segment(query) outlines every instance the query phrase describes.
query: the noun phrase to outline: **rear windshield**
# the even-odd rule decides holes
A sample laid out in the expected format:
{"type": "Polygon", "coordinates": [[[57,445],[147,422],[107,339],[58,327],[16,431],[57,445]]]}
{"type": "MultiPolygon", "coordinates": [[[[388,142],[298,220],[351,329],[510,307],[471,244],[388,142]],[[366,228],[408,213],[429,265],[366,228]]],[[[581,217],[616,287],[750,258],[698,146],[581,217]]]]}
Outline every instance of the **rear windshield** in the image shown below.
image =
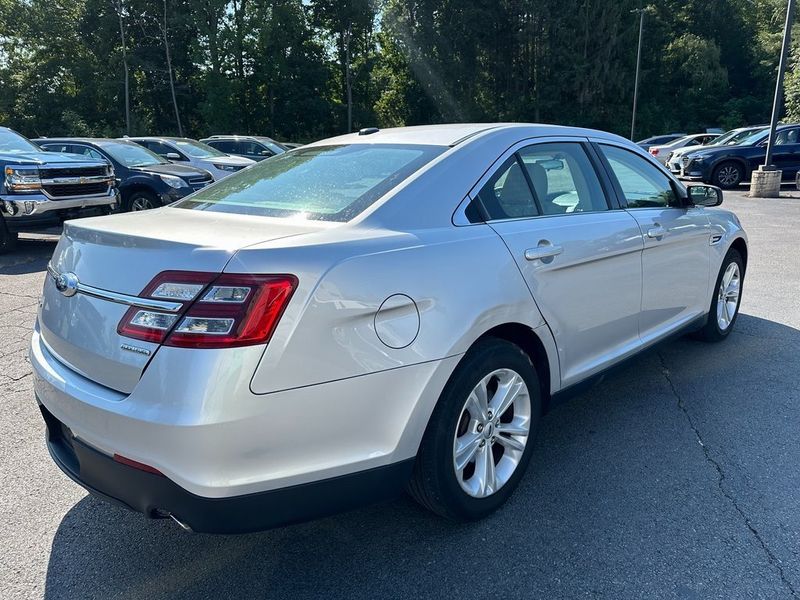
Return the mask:
{"type": "Polygon", "coordinates": [[[346,221],[352,219],[417,170],[445,151],[447,147],[415,145],[354,144],[302,148],[273,157],[232,175],[172,206],[189,209],[275,217],[297,217],[311,220],[346,221]]]}

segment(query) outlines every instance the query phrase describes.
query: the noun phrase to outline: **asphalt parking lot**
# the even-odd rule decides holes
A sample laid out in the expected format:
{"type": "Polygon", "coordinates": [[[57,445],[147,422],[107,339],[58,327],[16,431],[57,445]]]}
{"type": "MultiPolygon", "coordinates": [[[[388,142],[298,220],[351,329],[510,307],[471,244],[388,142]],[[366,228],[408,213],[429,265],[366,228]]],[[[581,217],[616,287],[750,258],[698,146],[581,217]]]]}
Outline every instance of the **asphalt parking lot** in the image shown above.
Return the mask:
{"type": "Polygon", "coordinates": [[[639,358],[594,388],[562,405],[545,417],[529,472],[509,504],[490,519],[469,525],[449,524],[429,514],[406,498],[310,523],[239,537],[188,534],[170,521],[152,521],[89,497],[53,465],[43,443],[43,425],[33,398],[27,347],[45,267],[56,238],[43,236],[25,238],[17,252],[0,260],[0,598],[204,598],[237,597],[304,598],[472,598],[484,596],[512,598],[787,598],[800,596],[800,252],[800,193],[774,200],[746,198],[743,193],[726,193],[725,207],[736,210],[750,236],[750,260],[737,330],[723,344],[707,345],[686,339],[670,342],[639,358]]]}

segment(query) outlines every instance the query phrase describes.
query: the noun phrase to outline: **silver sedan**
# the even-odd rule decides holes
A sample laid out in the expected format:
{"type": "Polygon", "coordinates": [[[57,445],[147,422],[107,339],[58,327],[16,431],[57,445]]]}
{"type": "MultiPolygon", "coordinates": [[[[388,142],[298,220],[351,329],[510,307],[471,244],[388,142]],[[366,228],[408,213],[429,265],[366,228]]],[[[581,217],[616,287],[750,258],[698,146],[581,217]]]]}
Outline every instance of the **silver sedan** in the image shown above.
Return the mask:
{"type": "Polygon", "coordinates": [[[152,517],[171,518],[187,529],[210,532],[243,532],[328,514],[407,490],[426,507],[450,519],[471,520],[490,514],[510,496],[527,468],[541,415],[555,402],[627,358],[677,332],[690,331],[705,341],[725,340],[736,322],[748,252],[746,237],[735,215],[716,208],[723,194],[711,186],[683,186],[641,149],[618,136],[591,130],[539,125],[461,124],[364,131],[315,143],[245,169],[166,208],[69,222],[50,262],[31,348],[36,397],[48,428],[47,445],[59,467],[91,492],[152,517]]]}

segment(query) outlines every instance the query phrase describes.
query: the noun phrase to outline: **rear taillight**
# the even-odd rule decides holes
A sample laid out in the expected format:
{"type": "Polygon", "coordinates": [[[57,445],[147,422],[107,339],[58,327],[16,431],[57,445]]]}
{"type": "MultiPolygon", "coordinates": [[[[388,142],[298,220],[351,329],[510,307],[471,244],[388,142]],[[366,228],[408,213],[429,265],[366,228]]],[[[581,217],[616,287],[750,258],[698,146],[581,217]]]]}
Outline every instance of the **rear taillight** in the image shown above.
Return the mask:
{"type": "Polygon", "coordinates": [[[265,343],[269,340],[297,284],[297,279],[291,275],[257,275],[200,273],[176,271],[167,271],[158,275],[141,293],[141,297],[180,303],[179,311],[171,312],[148,308],[130,307],[117,327],[119,335],[170,346],[196,348],[221,348],[243,346],[265,343]]]}
{"type": "Polygon", "coordinates": [[[659,149],[655,148],[651,148],[649,151],[653,156],[657,156],[659,153],[659,149]]]}

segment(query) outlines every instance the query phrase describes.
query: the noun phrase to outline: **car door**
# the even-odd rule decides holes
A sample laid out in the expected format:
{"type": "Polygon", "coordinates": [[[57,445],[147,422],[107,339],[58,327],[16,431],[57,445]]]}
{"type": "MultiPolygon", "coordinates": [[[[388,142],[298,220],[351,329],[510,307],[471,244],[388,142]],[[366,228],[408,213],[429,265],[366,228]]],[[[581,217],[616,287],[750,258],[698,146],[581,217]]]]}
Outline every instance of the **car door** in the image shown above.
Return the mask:
{"type": "Polygon", "coordinates": [[[473,201],[494,230],[502,237],[525,279],[540,310],[552,332],[558,348],[562,385],[572,385],[639,347],[638,322],[641,294],[641,266],[642,236],[635,220],[626,212],[608,201],[608,182],[596,169],[591,148],[581,139],[547,140],[520,148],[505,158],[501,165],[477,185],[473,201]]]}
{"type": "Polygon", "coordinates": [[[772,164],[782,171],[782,179],[793,181],[800,167],[800,128],[790,127],[776,132],[775,143],[772,152],[772,164]]]}
{"type": "Polygon", "coordinates": [[[249,141],[245,143],[244,142],[243,155],[253,160],[260,161],[275,155],[274,152],[259,142],[249,141]]]}
{"type": "Polygon", "coordinates": [[[711,227],[704,208],[682,205],[670,177],[646,158],[621,146],[600,142],[597,146],[611,175],[621,201],[640,227],[644,243],[642,258],[642,303],[639,325],[641,340],[647,343],[707,312],[710,300],[709,282],[711,227]]]}

